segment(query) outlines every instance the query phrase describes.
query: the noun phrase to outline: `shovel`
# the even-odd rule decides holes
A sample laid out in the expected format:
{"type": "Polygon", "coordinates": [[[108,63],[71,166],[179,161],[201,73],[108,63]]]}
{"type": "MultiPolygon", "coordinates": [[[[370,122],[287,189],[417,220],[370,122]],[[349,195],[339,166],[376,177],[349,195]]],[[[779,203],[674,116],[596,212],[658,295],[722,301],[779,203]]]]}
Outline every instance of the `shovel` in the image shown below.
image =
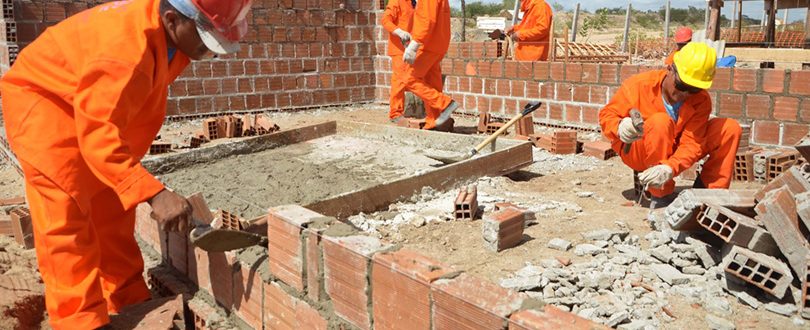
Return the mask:
{"type": "Polygon", "coordinates": [[[197,193],[187,198],[192,208],[192,214],[191,216],[194,227],[188,234],[192,244],[208,252],[221,252],[234,250],[248,247],[259,244],[262,240],[263,236],[253,233],[239,230],[225,229],[218,229],[211,226],[211,223],[215,220],[201,193],[197,193]]]}
{"type": "Polygon", "coordinates": [[[505,131],[525,116],[530,114],[541,106],[543,102],[537,101],[528,103],[524,106],[523,110],[504,125],[478,145],[467,154],[460,156],[450,157],[435,155],[425,155],[428,157],[446,164],[450,164],[463,161],[471,158],[480,152],[484,148],[495,140],[505,131]]]}

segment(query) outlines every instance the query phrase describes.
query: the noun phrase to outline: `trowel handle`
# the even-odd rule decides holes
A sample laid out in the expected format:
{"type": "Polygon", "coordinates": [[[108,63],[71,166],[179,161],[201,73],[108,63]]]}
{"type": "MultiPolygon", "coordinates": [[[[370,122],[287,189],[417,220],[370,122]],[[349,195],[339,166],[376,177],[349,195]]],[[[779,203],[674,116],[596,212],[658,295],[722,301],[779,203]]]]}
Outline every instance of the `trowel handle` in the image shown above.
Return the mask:
{"type": "Polygon", "coordinates": [[[477,146],[475,148],[472,153],[474,155],[482,150],[493,141],[498,137],[505,131],[512,126],[518,121],[524,117],[530,114],[537,109],[542,105],[542,101],[535,101],[529,103],[525,105],[523,110],[515,116],[509,121],[477,146]]]}

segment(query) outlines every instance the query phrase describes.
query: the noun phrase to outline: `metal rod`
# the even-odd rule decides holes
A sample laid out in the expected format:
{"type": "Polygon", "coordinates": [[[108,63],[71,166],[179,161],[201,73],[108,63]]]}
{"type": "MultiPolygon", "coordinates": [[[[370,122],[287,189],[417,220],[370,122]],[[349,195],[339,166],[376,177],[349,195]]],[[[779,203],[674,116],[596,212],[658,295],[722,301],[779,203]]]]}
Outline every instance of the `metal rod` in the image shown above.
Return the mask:
{"type": "Polygon", "coordinates": [[[580,3],[577,3],[575,8],[572,25],[572,29],[571,40],[572,42],[576,42],[576,40],[578,29],[578,21],[580,10],[580,3]]]}
{"type": "Polygon", "coordinates": [[[664,34],[664,37],[665,49],[669,50],[670,45],[669,44],[670,17],[671,1],[667,0],[665,10],[664,34]]]}
{"type": "Polygon", "coordinates": [[[632,5],[629,1],[628,4],[626,14],[625,24],[624,31],[623,40],[621,48],[622,52],[627,52],[628,50],[628,44],[630,25],[632,6],[632,5]]]}

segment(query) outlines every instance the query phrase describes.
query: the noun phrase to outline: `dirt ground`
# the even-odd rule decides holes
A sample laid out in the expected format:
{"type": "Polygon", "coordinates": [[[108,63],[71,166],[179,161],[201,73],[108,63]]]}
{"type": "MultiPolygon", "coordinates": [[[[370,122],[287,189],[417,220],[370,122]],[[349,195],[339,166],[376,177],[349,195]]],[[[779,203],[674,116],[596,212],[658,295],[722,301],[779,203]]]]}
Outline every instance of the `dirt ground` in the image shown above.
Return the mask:
{"type": "MultiPolygon", "coordinates": [[[[479,190],[479,202],[488,213],[495,203],[505,201],[524,207],[533,213],[535,220],[525,231],[524,242],[519,246],[496,253],[485,248],[481,235],[481,220],[469,221],[448,221],[456,191],[438,192],[427,190],[409,202],[393,204],[388,210],[360,216],[370,219],[380,219],[375,223],[368,221],[366,230],[394,243],[398,243],[432,257],[446,264],[497,283],[503,278],[530,263],[536,265],[555,257],[568,257],[575,263],[586,262],[592,258],[576,256],[572,250],[565,252],[550,249],[546,246],[552,238],[562,238],[577,244],[586,242],[581,233],[603,228],[628,230],[631,235],[643,237],[652,231],[647,219],[648,209],[630,205],[632,193],[632,171],[625,167],[618,158],[602,161],[579,155],[558,156],[536,149],[534,164],[520,171],[504,177],[481,178],[477,182],[479,190]],[[415,208],[422,209],[417,218],[411,211],[415,208]],[[433,216],[425,216],[425,210],[435,210],[433,216]]],[[[294,113],[269,113],[271,119],[283,129],[287,129],[335,119],[387,124],[386,107],[378,105],[359,105],[359,106],[294,113]]],[[[782,329],[802,327],[789,318],[760,309],[756,310],[742,304],[729,295],[733,315],[725,317],[736,322],[737,329],[782,329]]],[[[662,324],[664,329],[706,328],[706,309],[693,301],[674,295],[666,297],[675,319],[662,324]]],[[[200,126],[201,120],[168,123],[161,132],[161,140],[180,141],[200,126]]],[[[22,195],[22,182],[9,166],[0,165],[0,197],[22,195]]],[[[457,119],[456,126],[472,127],[476,125],[474,119],[457,119]]],[[[759,184],[740,184],[735,182],[732,188],[758,188],[759,184]]],[[[35,267],[29,254],[27,266],[30,273],[35,267]]],[[[690,181],[678,181],[681,187],[691,187],[690,181]]],[[[598,134],[582,134],[580,138],[596,138],[598,134]]]]}

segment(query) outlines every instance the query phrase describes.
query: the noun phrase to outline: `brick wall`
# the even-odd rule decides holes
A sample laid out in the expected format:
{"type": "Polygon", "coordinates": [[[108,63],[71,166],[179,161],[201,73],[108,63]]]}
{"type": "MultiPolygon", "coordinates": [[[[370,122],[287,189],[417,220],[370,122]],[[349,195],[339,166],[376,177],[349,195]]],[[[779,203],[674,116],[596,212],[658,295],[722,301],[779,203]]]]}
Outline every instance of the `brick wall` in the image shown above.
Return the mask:
{"type": "Polygon", "coordinates": [[[345,236],[345,229],[330,232],[330,226],[341,226],[335,222],[327,223],[322,215],[295,205],[288,205],[271,208],[268,217],[268,245],[262,247],[258,255],[237,257],[236,252],[206,253],[192,247],[186,239],[183,244],[174,246],[172,235],[161,233],[156,224],[148,215],[151,211],[146,203],[137,208],[136,231],[145,244],[161,255],[164,264],[149,272],[151,285],[164,294],[194,293],[198,290],[212,296],[217,305],[200,306],[200,301],[187,301],[199,329],[216,322],[221,315],[230,315],[230,320],[257,329],[321,329],[344,328],[375,329],[425,329],[433,327],[437,329],[556,329],[567,327],[582,329],[607,329],[599,325],[549,305],[540,310],[521,310],[521,303],[528,298],[524,294],[502,288],[496,284],[468,275],[412,250],[399,249],[376,238],[357,234],[345,236]],[[273,267],[274,256],[283,253],[286,267],[273,267]],[[171,250],[196,249],[196,256],[171,250]],[[290,267],[295,267],[300,271],[290,272],[290,267]]]}
{"type": "MultiPolygon", "coordinates": [[[[193,63],[171,87],[167,113],[171,115],[201,114],[217,112],[269,109],[292,109],[328,105],[373,101],[375,97],[374,57],[380,49],[374,41],[382,38],[381,28],[377,26],[379,0],[255,0],[250,18],[250,31],[238,54],[193,63]]],[[[0,44],[0,62],[4,73],[16,55],[16,49],[27,45],[46,28],[77,12],[108,0],[2,0],[4,12],[2,27],[6,29],[0,44]]]]}
{"type": "MultiPolygon", "coordinates": [[[[598,113],[626,78],[643,71],[660,68],[651,66],[549,62],[527,62],[503,61],[496,42],[470,43],[452,43],[441,69],[446,76],[445,89],[465,110],[512,115],[528,100],[543,100],[546,106],[533,114],[535,122],[565,127],[598,129],[598,113]]],[[[810,121],[810,71],[738,68],[734,69],[718,69],[711,92],[715,116],[736,118],[743,124],[752,124],[752,143],[768,145],[793,145],[807,133],[810,121]]],[[[390,80],[390,58],[379,56],[377,66],[378,98],[384,102],[388,97],[387,85],[390,80]]]]}

